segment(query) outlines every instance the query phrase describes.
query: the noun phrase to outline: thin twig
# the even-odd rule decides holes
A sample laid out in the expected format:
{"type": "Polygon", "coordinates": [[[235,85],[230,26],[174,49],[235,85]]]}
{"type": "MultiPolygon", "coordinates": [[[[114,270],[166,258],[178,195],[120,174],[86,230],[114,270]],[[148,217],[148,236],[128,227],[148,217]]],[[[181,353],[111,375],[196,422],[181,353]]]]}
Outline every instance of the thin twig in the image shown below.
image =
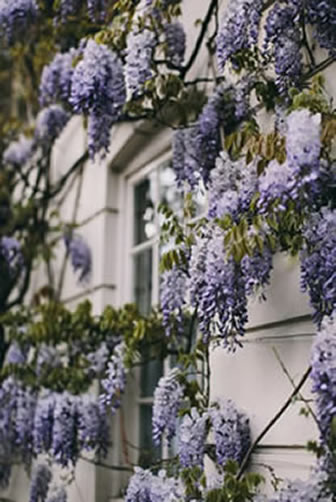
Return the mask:
{"type": "Polygon", "coordinates": [[[311,367],[309,366],[303,375],[301,379],[286,401],[275,415],[257,437],[247,452],[242,462],[239,470],[237,475],[237,479],[240,479],[246,467],[255,448],[284,413],[292,403],[293,399],[299,392],[303,386],[307,379],[311,371],[311,367]]]}
{"type": "MultiPolygon", "coordinates": [[[[276,348],[272,347],[273,353],[274,351],[275,356],[279,363],[283,371],[287,377],[291,384],[294,389],[295,387],[295,382],[290,374],[287,369],[278,352],[276,348]]],[[[308,409],[308,410],[318,427],[319,429],[319,423],[315,413],[309,403],[307,399],[299,392],[297,393],[298,397],[304,402],[308,409]]]]}
{"type": "Polygon", "coordinates": [[[204,19],[202,23],[202,27],[198,37],[195,44],[194,49],[187,63],[183,68],[181,72],[181,76],[183,79],[192,66],[197,56],[202,44],[210,22],[214,11],[216,10],[218,0],[212,0],[209,6],[208,10],[204,19]]]}
{"type": "Polygon", "coordinates": [[[127,466],[116,465],[108,464],[104,462],[93,459],[90,459],[80,454],[79,458],[84,461],[99,467],[103,467],[110,470],[128,472],[132,472],[133,470],[132,466],[130,465],[129,467],[127,466]]]}

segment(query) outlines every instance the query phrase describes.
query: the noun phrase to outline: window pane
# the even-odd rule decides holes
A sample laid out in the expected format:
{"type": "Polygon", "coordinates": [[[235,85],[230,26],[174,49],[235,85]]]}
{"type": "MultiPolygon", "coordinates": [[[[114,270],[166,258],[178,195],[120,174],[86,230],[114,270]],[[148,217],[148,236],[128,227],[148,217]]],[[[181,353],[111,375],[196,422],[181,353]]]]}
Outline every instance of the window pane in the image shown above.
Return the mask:
{"type": "Polygon", "coordinates": [[[141,397],[149,397],[153,396],[155,388],[156,388],[158,381],[161,377],[163,373],[163,362],[159,360],[153,360],[155,361],[150,361],[144,365],[141,369],[141,377],[140,381],[141,389],[141,397]]]}
{"type": "Polygon", "coordinates": [[[157,461],[161,458],[161,448],[154,445],[152,438],[152,404],[140,404],[140,444],[141,452],[139,458],[139,465],[145,468],[157,461]]]}
{"type": "Polygon", "coordinates": [[[148,314],[151,308],[152,300],[152,250],[151,248],[135,255],[134,260],[134,286],[133,295],[134,301],[138,307],[140,312],[145,315],[148,314]]]}
{"type": "Polygon", "coordinates": [[[139,244],[153,237],[156,233],[155,224],[155,203],[156,183],[157,177],[155,171],[150,176],[135,185],[134,190],[134,236],[133,240],[135,245],[139,244]]]}
{"type": "Polygon", "coordinates": [[[163,203],[172,209],[177,214],[182,217],[183,213],[183,197],[180,190],[177,189],[176,179],[175,174],[172,168],[169,163],[167,163],[160,167],[159,172],[160,194],[160,202],[163,203]]]}

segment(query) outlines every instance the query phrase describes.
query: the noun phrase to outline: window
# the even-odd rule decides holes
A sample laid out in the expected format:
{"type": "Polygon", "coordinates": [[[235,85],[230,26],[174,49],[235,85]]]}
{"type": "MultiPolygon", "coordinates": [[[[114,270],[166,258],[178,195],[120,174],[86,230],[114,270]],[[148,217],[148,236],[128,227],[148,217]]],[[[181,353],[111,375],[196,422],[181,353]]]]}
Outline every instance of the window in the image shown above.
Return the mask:
{"type": "MultiPolygon", "coordinates": [[[[175,177],[168,158],[166,158],[152,167],[145,169],[138,173],[129,180],[129,191],[131,226],[131,231],[129,251],[131,275],[131,290],[129,296],[131,301],[136,303],[141,313],[146,314],[150,311],[151,307],[159,305],[159,265],[160,245],[159,241],[160,227],[160,216],[157,211],[158,205],[163,202],[176,210],[182,208],[182,201],[176,190],[175,177]]],[[[147,362],[140,372],[140,391],[138,399],[139,413],[139,435],[138,442],[142,452],[138,461],[140,465],[146,467],[162,456],[161,448],[155,447],[152,441],[152,408],[154,391],[159,379],[164,374],[164,366],[162,361],[155,360],[147,362]]]]}

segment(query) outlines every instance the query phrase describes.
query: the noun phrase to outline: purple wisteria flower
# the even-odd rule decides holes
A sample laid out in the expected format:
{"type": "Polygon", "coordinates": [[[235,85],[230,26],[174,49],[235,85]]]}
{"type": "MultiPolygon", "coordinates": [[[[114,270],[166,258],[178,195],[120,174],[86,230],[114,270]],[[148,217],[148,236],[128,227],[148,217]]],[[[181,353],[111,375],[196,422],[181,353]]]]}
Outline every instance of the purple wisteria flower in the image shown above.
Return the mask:
{"type": "Polygon", "coordinates": [[[305,245],[300,255],[301,267],[301,286],[304,291],[308,291],[310,298],[310,302],[313,309],[313,319],[319,327],[324,317],[332,317],[336,309],[336,211],[323,208],[320,213],[315,213],[309,218],[304,229],[305,245]]]}
{"type": "Polygon", "coordinates": [[[78,424],[78,440],[80,444],[80,447],[89,450],[94,450],[98,453],[107,453],[107,448],[109,437],[109,424],[107,418],[106,411],[99,406],[99,401],[92,396],[86,395],[83,395],[79,401],[78,406],[78,413],[79,417],[78,424]]]}
{"type": "Polygon", "coordinates": [[[336,34],[335,30],[336,24],[336,6],[332,0],[321,0],[317,1],[309,0],[305,3],[308,22],[314,26],[314,36],[322,48],[329,50],[331,55],[335,55],[336,43],[336,34]]]}
{"type": "Polygon", "coordinates": [[[181,66],[183,62],[184,58],[185,51],[186,45],[186,37],[185,32],[183,26],[180,22],[176,22],[172,23],[168,23],[164,25],[164,38],[166,46],[165,51],[168,59],[173,65],[177,66],[181,66]]]}
{"type": "Polygon", "coordinates": [[[121,397],[126,385],[126,369],[124,363],[124,357],[125,347],[123,343],[118,344],[116,347],[107,368],[106,377],[101,381],[102,393],[100,396],[100,402],[103,407],[109,407],[114,414],[121,404],[121,397]]]}
{"type": "Polygon", "coordinates": [[[51,452],[56,462],[66,468],[70,463],[75,464],[78,456],[78,439],[77,435],[78,427],[78,416],[77,397],[67,392],[64,392],[55,396],[54,420],[53,429],[53,435],[52,439],[51,452]]]}
{"type": "Polygon", "coordinates": [[[75,49],[71,49],[69,52],[56,54],[52,61],[47,65],[44,66],[41,77],[39,90],[40,100],[40,104],[43,106],[59,101],[63,103],[67,103],[70,95],[72,74],[74,70],[73,64],[75,58],[79,55],[79,51],[75,49]]]}
{"type": "Polygon", "coordinates": [[[178,370],[174,368],[167,376],[161,377],[155,390],[154,394],[153,413],[152,420],[153,440],[156,445],[161,443],[163,434],[166,433],[167,440],[170,441],[175,434],[176,428],[177,414],[183,399],[183,386],[177,381],[178,370]]]}
{"type": "Polygon", "coordinates": [[[50,106],[41,110],[38,115],[36,119],[35,133],[36,141],[44,146],[50,146],[54,140],[58,137],[66,125],[70,118],[70,114],[64,110],[62,106],[58,105],[50,105],[50,106]]]}
{"type": "Polygon", "coordinates": [[[11,0],[1,0],[0,5],[0,18],[1,36],[5,39],[8,44],[12,44],[18,40],[23,36],[24,32],[31,24],[35,22],[38,14],[38,6],[35,0],[15,0],[15,3],[11,0]]]}
{"type": "Polygon", "coordinates": [[[206,433],[206,426],[207,414],[200,415],[196,408],[192,408],[189,414],[185,415],[179,428],[178,437],[178,453],[180,462],[183,467],[189,467],[198,466],[203,467],[206,433]]]}
{"type": "Polygon", "coordinates": [[[103,342],[98,349],[86,355],[86,358],[90,364],[88,371],[93,373],[97,375],[101,374],[105,369],[110,353],[106,343],[103,342]]]}
{"type": "Polygon", "coordinates": [[[72,17],[76,16],[79,12],[82,5],[82,0],[59,0],[56,5],[57,5],[56,13],[54,18],[55,24],[60,23],[65,23],[72,17]]]}
{"type": "Polygon", "coordinates": [[[268,285],[270,281],[271,272],[273,267],[273,252],[265,245],[262,252],[256,252],[253,256],[245,255],[241,262],[242,273],[243,273],[245,280],[245,291],[248,296],[252,294],[261,287],[268,285]]]}
{"type": "Polygon", "coordinates": [[[136,466],[134,473],[129,482],[125,498],[125,502],[167,502],[165,501],[177,502],[184,499],[184,490],[180,480],[170,477],[168,477],[166,471],[162,470],[156,475],[152,474],[149,470],[145,470],[136,466]]]}
{"type": "Polygon", "coordinates": [[[102,146],[106,149],[107,138],[112,125],[119,120],[126,97],[123,69],[121,62],[117,56],[106,46],[102,44],[98,44],[93,40],[89,40],[83,52],[83,58],[77,65],[72,76],[72,80],[70,102],[73,108],[76,113],[88,113],[90,118],[89,133],[89,152],[92,159],[102,146]],[[96,142],[101,134],[103,140],[96,142]]]}
{"type": "Polygon", "coordinates": [[[21,249],[21,246],[17,239],[12,237],[3,236],[0,240],[0,254],[5,260],[11,272],[14,274],[21,270],[24,264],[24,260],[21,249]]]}
{"type": "Polygon", "coordinates": [[[267,500],[271,502],[332,502],[333,498],[332,494],[325,488],[326,479],[322,476],[315,475],[311,475],[308,480],[304,481],[299,479],[292,481],[287,481],[284,487],[283,487],[267,500]]]}
{"type": "Polygon", "coordinates": [[[259,179],[259,187],[260,197],[258,201],[258,206],[260,211],[263,212],[266,210],[268,205],[276,201],[278,202],[278,209],[283,210],[286,208],[286,204],[290,198],[290,193],[291,189],[295,184],[293,173],[293,171],[289,166],[287,162],[281,164],[274,158],[266,167],[259,179]]]}
{"type": "Polygon", "coordinates": [[[209,187],[209,206],[208,213],[210,218],[220,218],[228,214],[235,218],[243,211],[248,209],[249,205],[257,187],[257,162],[254,161],[247,165],[244,158],[232,161],[227,153],[222,151],[216,161],[216,167],[211,171],[209,187]]]}
{"type": "Polygon", "coordinates": [[[292,112],[287,118],[286,149],[288,165],[292,170],[294,175],[298,177],[301,184],[310,182],[315,180],[318,174],[319,161],[321,149],[321,114],[312,114],[308,109],[300,109],[292,112]]]}
{"type": "Polygon", "coordinates": [[[37,402],[35,413],[33,429],[33,435],[34,451],[38,454],[44,452],[49,452],[52,446],[53,438],[54,412],[56,401],[56,395],[53,393],[50,393],[40,396],[37,402]]]}
{"type": "Polygon", "coordinates": [[[274,58],[275,71],[277,75],[276,83],[281,93],[285,93],[289,86],[294,84],[302,73],[301,37],[300,28],[298,27],[300,10],[298,2],[293,2],[289,5],[284,3],[277,2],[268,13],[266,20],[265,27],[266,35],[264,41],[264,56],[274,58]]]}
{"type": "Polygon", "coordinates": [[[21,388],[18,392],[16,399],[16,412],[15,419],[16,443],[19,447],[24,462],[29,463],[33,454],[33,430],[35,411],[36,408],[37,396],[35,392],[28,388],[21,388]]]}
{"type": "Polygon", "coordinates": [[[67,502],[67,493],[65,488],[63,487],[53,486],[49,492],[48,497],[46,502],[67,502]]]}
{"type": "Polygon", "coordinates": [[[254,0],[238,0],[235,2],[230,2],[227,6],[221,21],[217,37],[217,59],[220,70],[223,70],[226,63],[231,58],[235,66],[235,61],[234,56],[239,52],[245,49],[250,49],[257,44],[259,27],[263,4],[262,0],[252,1],[254,0]]]}
{"type": "Polygon", "coordinates": [[[219,401],[217,406],[209,409],[209,415],[215,437],[216,456],[218,464],[223,465],[229,460],[234,460],[240,463],[243,459],[250,445],[251,440],[250,436],[249,419],[245,414],[237,409],[232,400],[225,400],[223,399],[219,401]]]}
{"type": "Polygon", "coordinates": [[[130,32],[127,38],[126,58],[125,69],[125,74],[127,93],[130,99],[138,97],[143,94],[145,83],[152,78],[153,74],[151,67],[152,56],[156,44],[156,40],[154,34],[146,28],[142,31],[134,31],[130,32]]]}
{"type": "Polygon", "coordinates": [[[336,367],[335,363],[336,359],[336,324],[334,320],[333,322],[324,322],[320,331],[317,335],[312,348],[311,359],[311,368],[312,390],[316,395],[316,399],[317,413],[322,443],[327,443],[329,439],[331,422],[336,415],[336,367]]]}
{"type": "MultiPolygon", "coordinates": [[[[206,251],[198,255],[202,263],[197,264],[197,257],[191,261],[190,272],[190,282],[196,281],[200,286],[197,291],[192,285],[191,301],[198,307],[198,316],[199,324],[205,343],[212,336],[218,336],[225,347],[233,350],[239,342],[239,337],[244,335],[247,318],[247,300],[245,288],[245,281],[240,264],[236,263],[233,258],[228,258],[224,246],[224,233],[216,226],[207,240],[206,251]],[[196,278],[201,272],[203,277],[196,278]]],[[[196,248],[192,250],[192,255],[199,250],[196,248]]]]}
{"type": "Polygon", "coordinates": [[[183,330],[183,307],[185,306],[186,298],[186,288],[187,276],[182,270],[175,266],[170,270],[164,272],[161,277],[160,292],[160,300],[163,316],[163,323],[167,336],[171,335],[172,325],[172,321],[176,319],[177,325],[179,330],[183,330]]]}
{"type": "Polygon", "coordinates": [[[189,184],[191,188],[197,186],[201,178],[199,171],[199,165],[197,161],[197,157],[194,146],[195,139],[197,132],[195,128],[189,128],[187,129],[180,129],[176,130],[173,136],[172,148],[173,150],[173,159],[172,166],[175,173],[177,183],[179,187],[182,187],[185,181],[189,184]]]}
{"type": "Polygon", "coordinates": [[[22,166],[32,157],[34,146],[33,140],[22,135],[17,141],[13,141],[6,149],[3,154],[3,164],[9,164],[15,166],[22,166]]]}
{"type": "Polygon", "coordinates": [[[91,273],[92,263],[91,251],[89,247],[83,238],[79,235],[66,233],[64,236],[64,240],[67,252],[69,255],[71,262],[73,268],[75,273],[79,272],[79,282],[84,282],[88,281],[91,273]]]}
{"type": "Polygon", "coordinates": [[[7,364],[22,365],[26,363],[27,359],[28,352],[27,347],[25,347],[21,346],[18,342],[14,340],[10,345],[6,354],[5,363],[7,364]]]}
{"type": "Polygon", "coordinates": [[[58,352],[56,347],[42,343],[39,347],[37,354],[36,363],[36,373],[39,377],[44,371],[48,371],[52,368],[61,367],[61,360],[58,352]]]}
{"type": "Polygon", "coordinates": [[[50,482],[52,478],[52,474],[49,468],[46,464],[38,464],[35,468],[33,472],[30,490],[29,502],[43,502],[46,500],[50,482]]]}
{"type": "Polygon", "coordinates": [[[108,4],[107,0],[87,0],[87,6],[88,14],[92,22],[102,22],[104,21],[106,17],[107,5],[108,4]]]}

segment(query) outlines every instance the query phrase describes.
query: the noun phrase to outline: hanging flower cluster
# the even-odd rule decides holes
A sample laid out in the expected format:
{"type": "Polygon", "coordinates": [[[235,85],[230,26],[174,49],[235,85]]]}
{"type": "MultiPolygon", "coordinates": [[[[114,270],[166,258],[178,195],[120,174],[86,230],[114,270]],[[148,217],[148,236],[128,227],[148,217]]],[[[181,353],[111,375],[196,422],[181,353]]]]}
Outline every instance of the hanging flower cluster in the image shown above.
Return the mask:
{"type": "Polygon", "coordinates": [[[146,28],[142,31],[135,31],[130,33],[127,38],[125,73],[126,85],[128,96],[132,98],[138,98],[144,91],[143,87],[147,81],[151,79],[153,75],[151,64],[153,52],[156,42],[154,34],[146,28]]]}
{"type": "Polygon", "coordinates": [[[178,371],[174,369],[166,376],[161,378],[155,390],[154,396],[153,413],[152,423],[153,427],[153,440],[157,445],[161,442],[163,434],[166,433],[167,440],[170,441],[175,434],[177,421],[177,414],[182,402],[184,394],[184,387],[177,381],[178,371]]]}
{"type": "Polygon", "coordinates": [[[36,0],[17,0],[13,2],[10,0],[1,0],[0,5],[0,17],[1,37],[3,37],[8,44],[12,44],[16,41],[19,40],[21,35],[24,34],[32,22],[36,20],[38,13],[38,6],[36,0]]]}
{"type": "Polygon", "coordinates": [[[74,59],[79,56],[79,51],[75,49],[71,49],[69,52],[56,54],[52,61],[47,65],[44,66],[41,77],[39,90],[40,96],[40,104],[43,106],[59,101],[62,103],[67,103],[70,97],[71,83],[74,67],[74,59]]]}
{"type": "Polygon", "coordinates": [[[239,464],[242,460],[250,445],[250,436],[249,419],[245,414],[237,410],[234,404],[231,400],[219,400],[218,405],[209,409],[209,414],[212,427],[214,432],[217,461],[219,465],[224,465],[229,460],[236,460],[239,464]]]}
{"type": "Polygon", "coordinates": [[[84,239],[79,235],[71,235],[67,232],[64,236],[64,240],[67,251],[70,257],[71,262],[74,272],[79,272],[79,282],[88,281],[91,271],[92,264],[91,251],[84,239]]]}
{"type": "Polygon", "coordinates": [[[311,377],[313,385],[312,390],[317,395],[316,402],[322,443],[328,442],[330,431],[330,426],[333,419],[336,415],[336,374],[335,370],[336,350],[336,326],[335,322],[325,322],[322,327],[315,340],[312,348],[311,361],[312,372],[311,377]]]}
{"type": "Polygon", "coordinates": [[[102,390],[100,397],[101,404],[110,408],[112,413],[115,413],[121,403],[121,395],[125,389],[126,381],[126,370],[124,364],[124,355],[125,347],[123,343],[121,343],[115,347],[114,353],[108,365],[106,376],[101,382],[102,390]]]}
{"type": "Polygon", "coordinates": [[[304,291],[308,291],[310,298],[310,302],[313,308],[313,318],[319,327],[324,317],[332,317],[336,308],[336,286],[335,282],[336,266],[336,217],[335,210],[330,210],[326,208],[322,208],[320,212],[311,215],[306,224],[304,231],[304,235],[306,244],[301,253],[301,286],[304,291]]]}
{"type": "Polygon", "coordinates": [[[125,502],[163,502],[167,500],[172,502],[176,502],[184,496],[184,492],[182,484],[179,480],[168,476],[165,470],[159,471],[158,475],[154,475],[148,470],[146,470],[136,467],[135,472],[131,478],[129,483],[125,497],[125,502]]]}
{"type": "Polygon", "coordinates": [[[106,148],[106,139],[109,135],[112,124],[119,120],[126,97],[123,70],[121,62],[117,56],[106,46],[102,44],[97,44],[94,40],[89,40],[83,52],[83,56],[81,60],[77,65],[72,75],[71,86],[71,94],[69,100],[73,108],[76,113],[88,113],[90,122],[89,131],[89,151],[92,158],[102,148],[106,148]],[[98,140],[102,136],[102,145],[98,140]]]}
{"type": "Polygon", "coordinates": [[[186,414],[183,419],[179,428],[178,443],[178,449],[179,461],[183,467],[189,467],[198,466],[203,467],[205,447],[207,414],[200,415],[196,408],[191,408],[190,414],[186,414]]]}

